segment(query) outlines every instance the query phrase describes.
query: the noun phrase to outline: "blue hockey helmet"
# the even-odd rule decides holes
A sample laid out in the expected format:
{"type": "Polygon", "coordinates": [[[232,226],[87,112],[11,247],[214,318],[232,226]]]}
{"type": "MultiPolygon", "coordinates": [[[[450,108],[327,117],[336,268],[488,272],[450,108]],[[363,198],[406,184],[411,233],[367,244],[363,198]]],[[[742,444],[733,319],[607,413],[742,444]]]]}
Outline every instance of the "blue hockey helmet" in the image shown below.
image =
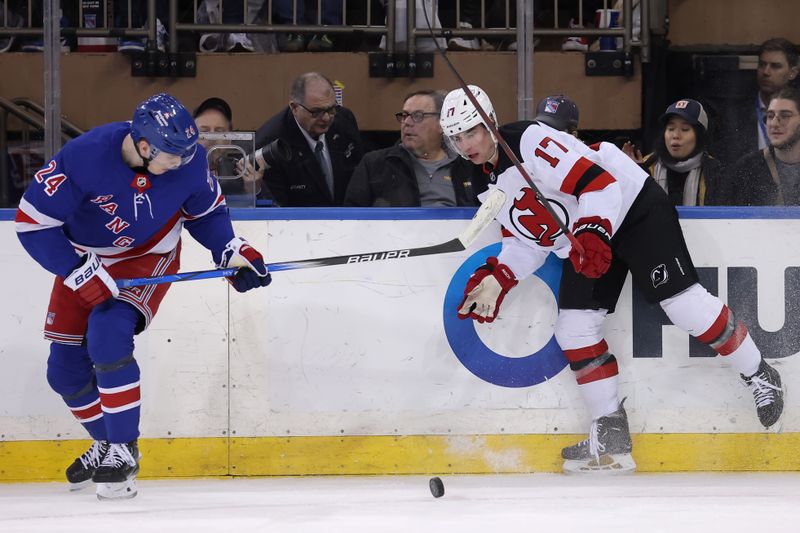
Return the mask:
{"type": "Polygon", "coordinates": [[[196,147],[199,136],[197,127],[190,113],[177,99],[166,93],[160,93],[149,98],[136,107],[131,125],[131,135],[135,143],[144,138],[151,146],[151,158],[156,157],[161,150],[166,153],[180,156],[182,160],[182,166],[190,162],[196,151],[196,147]]]}

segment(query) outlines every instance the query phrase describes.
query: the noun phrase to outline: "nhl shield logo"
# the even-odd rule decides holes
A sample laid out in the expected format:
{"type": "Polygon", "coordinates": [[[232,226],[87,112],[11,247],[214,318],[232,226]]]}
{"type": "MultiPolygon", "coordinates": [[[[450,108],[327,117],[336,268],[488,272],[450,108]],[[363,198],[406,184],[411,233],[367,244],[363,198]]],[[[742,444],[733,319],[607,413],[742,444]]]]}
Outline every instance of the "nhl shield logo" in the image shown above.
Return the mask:
{"type": "Polygon", "coordinates": [[[131,183],[132,188],[136,189],[137,193],[141,195],[145,191],[151,187],[148,176],[143,174],[136,174],[134,178],[131,183]]]}
{"type": "Polygon", "coordinates": [[[669,274],[666,268],[666,264],[660,264],[651,271],[650,276],[653,287],[656,288],[661,285],[667,282],[669,278],[669,274]]]}

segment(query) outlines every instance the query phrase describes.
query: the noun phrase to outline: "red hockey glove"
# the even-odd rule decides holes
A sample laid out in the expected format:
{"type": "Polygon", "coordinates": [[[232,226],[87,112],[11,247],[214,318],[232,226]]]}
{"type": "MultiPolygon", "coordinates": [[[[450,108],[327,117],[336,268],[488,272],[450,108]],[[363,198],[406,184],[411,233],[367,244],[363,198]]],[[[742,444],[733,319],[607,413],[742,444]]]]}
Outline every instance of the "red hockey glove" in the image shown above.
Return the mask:
{"type": "Polygon", "coordinates": [[[81,263],[64,279],[64,284],[75,292],[83,307],[89,309],[111,298],[116,298],[119,293],[116,283],[104,267],[99,257],[91,251],[83,256],[81,263]]]}
{"type": "Polygon", "coordinates": [[[579,218],[573,226],[573,235],[584,248],[585,256],[582,263],[578,252],[573,248],[568,255],[576,272],[582,274],[588,278],[598,278],[605,274],[609,267],[612,259],[612,254],[610,245],[611,233],[611,226],[609,221],[596,216],[579,218]]]}
{"type": "Polygon", "coordinates": [[[473,318],[480,323],[493,322],[497,315],[501,304],[505,296],[518,282],[513,273],[506,265],[499,263],[497,257],[489,257],[486,264],[478,268],[469,279],[464,290],[464,297],[457,311],[459,319],[473,318]]]}
{"type": "Polygon", "coordinates": [[[223,269],[235,266],[246,267],[240,269],[235,276],[226,278],[236,291],[241,293],[252,289],[269,285],[271,281],[271,277],[263,260],[263,256],[243,239],[234,237],[226,246],[221,255],[221,259],[218,267],[223,269]]]}

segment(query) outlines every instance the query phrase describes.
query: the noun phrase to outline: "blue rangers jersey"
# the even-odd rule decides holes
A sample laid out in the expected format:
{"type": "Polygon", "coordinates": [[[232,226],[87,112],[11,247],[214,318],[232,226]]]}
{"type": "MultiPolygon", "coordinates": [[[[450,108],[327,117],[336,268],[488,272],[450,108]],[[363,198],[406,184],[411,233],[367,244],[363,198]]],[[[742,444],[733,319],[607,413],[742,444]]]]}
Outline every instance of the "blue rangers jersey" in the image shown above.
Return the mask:
{"type": "Polygon", "coordinates": [[[82,252],[93,251],[108,265],[126,259],[144,255],[168,253],[177,247],[184,224],[193,237],[212,252],[216,260],[234,235],[224,198],[216,180],[209,172],[204,148],[199,145],[194,158],[187,164],[158,176],[132,169],[122,158],[122,143],[130,131],[130,122],[117,122],[98,127],[69,142],[37,173],[21,199],[16,217],[16,230],[23,245],[30,255],[48,271],[65,277],[78,265],[82,252]]]}

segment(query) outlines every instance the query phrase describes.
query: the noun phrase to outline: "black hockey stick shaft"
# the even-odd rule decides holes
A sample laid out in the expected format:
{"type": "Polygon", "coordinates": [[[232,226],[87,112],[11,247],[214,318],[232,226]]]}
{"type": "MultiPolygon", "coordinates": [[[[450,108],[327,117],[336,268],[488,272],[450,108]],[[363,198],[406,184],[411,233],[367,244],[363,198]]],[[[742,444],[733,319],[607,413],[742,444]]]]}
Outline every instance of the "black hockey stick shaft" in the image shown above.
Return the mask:
{"type": "MultiPolygon", "coordinates": [[[[354,254],[302,260],[271,263],[266,265],[269,271],[274,272],[339,265],[379,261],[456,252],[467,249],[492,222],[505,202],[506,194],[499,190],[493,190],[478,209],[467,227],[458,237],[446,242],[430,246],[390,250],[358,254],[354,254]]],[[[158,276],[116,280],[117,286],[121,288],[224,277],[229,277],[237,274],[238,266],[233,268],[217,269],[170,274],[158,276]]]]}
{"type": "Polygon", "coordinates": [[[500,133],[497,127],[479,103],[458,71],[451,62],[437,41],[425,6],[423,10],[427,27],[437,50],[457,79],[464,92],[502,148],[528,185],[534,192],[537,200],[545,209],[553,220],[570,241],[573,247],[578,253],[582,263],[585,256],[584,248],[551,207],[517,157],[500,133]]]}

